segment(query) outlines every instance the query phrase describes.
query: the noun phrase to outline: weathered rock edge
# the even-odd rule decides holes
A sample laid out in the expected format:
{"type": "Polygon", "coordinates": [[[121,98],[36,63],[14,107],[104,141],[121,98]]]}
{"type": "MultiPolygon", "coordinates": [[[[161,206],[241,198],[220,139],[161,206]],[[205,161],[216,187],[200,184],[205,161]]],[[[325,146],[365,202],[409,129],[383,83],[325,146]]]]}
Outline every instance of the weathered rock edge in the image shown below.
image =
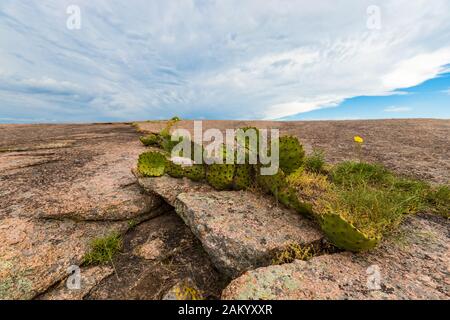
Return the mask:
{"type": "Polygon", "coordinates": [[[450,299],[450,273],[449,269],[450,261],[450,250],[449,221],[442,218],[425,215],[409,217],[397,234],[388,239],[376,250],[366,253],[354,254],[347,252],[338,254],[315,257],[308,261],[296,261],[290,264],[265,267],[250,271],[230,283],[224,290],[222,294],[222,299],[243,299],[247,300],[272,299],[409,299],[450,299]]]}
{"type": "Polygon", "coordinates": [[[245,191],[215,191],[208,185],[184,179],[178,179],[167,176],[153,178],[143,177],[134,171],[140,185],[148,192],[159,195],[168,203],[173,206],[178,214],[199,240],[216,268],[226,275],[233,278],[238,276],[246,271],[270,264],[274,251],[281,250],[290,243],[309,245],[319,244],[324,236],[314,222],[303,217],[295,212],[275,203],[272,198],[245,191]]]}

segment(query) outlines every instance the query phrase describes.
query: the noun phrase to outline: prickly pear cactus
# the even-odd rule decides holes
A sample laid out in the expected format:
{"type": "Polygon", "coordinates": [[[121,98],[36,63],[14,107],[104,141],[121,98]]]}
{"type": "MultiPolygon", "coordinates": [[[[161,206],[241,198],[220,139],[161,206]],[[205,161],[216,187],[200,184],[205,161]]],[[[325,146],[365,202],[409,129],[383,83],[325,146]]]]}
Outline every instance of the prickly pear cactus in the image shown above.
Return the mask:
{"type": "Polygon", "coordinates": [[[233,181],[235,169],[235,163],[226,163],[227,157],[227,149],[225,144],[221,146],[220,151],[219,150],[220,155],[215,154],[213,155],[209,154],[208,157],[210,157],[209,162],[216,158],[221,157],[223,163],[214,163],[207,165],[206,172],[206,179],[209,184],[218,190],[231,190],[233,187],[233,181]]]}
{"type": "Polygon", "coordinates": [[[139,155],[138,162],[138,170],[142,175],[152,177],[162,176],[165,171],[166,161],[166,157],[160,152],[149,151],[143,153],[139,155]]]}
{"type": "Polygon", "coordinates": [[[181,165],[177,164],[172,161],[168,160],[167,163],[165,170],[165,173],[175,178],[182,178],[184,175],[183,167],[181,165]]]}
{"type": "Polygon", "coordinates": [[[254,170],[252,165],[246,164],[237,164],[235,167],[233,185],[233,189],[236,190],[243,190],[247,189],[253,185],[255,180],[254,170]]]}
{"type": "Polygon", "coordinates": [[[355,227],[341,216],[337,214],[327,214],[321,217],[321,228],[332,243],[339,248],[355,252],[370,250],[376,246],[381,239],[377,237],[371,237],[366,235],[355,227]]]}
{"type": "Polygon", "coordinates": [[[287,187],[288,185],[286,179],[286,177],[283,171],[284,170],[279,169],[277,173],[273,175],[261,175],[260,172],[261,167],[259,165],[256,169],[256,179],[257,183],[261,188],[264,191],[268,193],[275,194],[276,194],[281,190],[287,187]]]}
{"type": "Polygon", "coordinates": [[[180,118],[176,117],[174,117],[168,121],[167,122],[166,127],[160,131],[159,136],[159,144],[162,149],[168,152],[171,152],[174,147],[181,141],[181,138],[176,141],[172,141],[171,129],[176,123],[180,121],[180,118]]]}
{"type": "Polygon", "coordinates": [[[167,164],[164,172],[173,177],[178,178],[186,177],[190,179],[195,181],[199,181],[205,179],[206,175],[205,174],[205,167],[200,164],[183,164],[175,163],[171,160],[167,160],[167,164]]]}
{"type": "Polygon", "coordinates": [[[183,176],[188,178],[194,181],[200,181],[206,178],[205,166],[204,166],[200,164],[194,164],[191,166],[183,167],[183,176]]]}
{"type": "Polygon", "coordinates": [[[313,212],[311,204],[304,203],[300,201],[297,195],[295,190],[291,187],[288,186],[276,192],[274,195],[276,199],[287,207],[295,210],[299,213],[303,215],[309,216],[313,216],[313,212]]]}
{"type": "Polygon", "coordinates": [[[300,167],[303,163],[305,153],[302,146],[296,137],[290,136],[284,136],[279,138],[279,160],[280,168],[288,175],[290,174],[300,167]]]}
{"type": "Polygon", "coordinates": [[[139,138],[142,143],[146,146],[158,146],[160,142],[160,139],[158,135],[151,133],[145,136],[142,136],[139,138]]]}
{"type": "Polygon", "coordinates": [[[181,137],[179,140],[172,141],[172,136],[170,135],[161,135],[160,144],[161,148],[165,151],[167,152],[171,152],[174,147],[181,141],[181,137]]]}
{"type": "Polygon", "coordinates": [[[212,164],[207,167],[206,176],[208,183],[216,189],[219,190],[227,190],[232,189],[233,185],[233,181],[235,168],[235,164],[212,164]]]}
{"type": "Polygon", "coordinates": [[[196,154],[200,154],[203,157],[204,150],[203,146],[199,144],[192,141],[191,142],[191,152],[190,159],[195,161],[196,160],[195,157],[196,154]]]}
{"type": "Polygon", "coordinates": [[[245,149],[247,153],[252,152],[256,154],[256,156],[258,156],[259,148],[259,130],[255,127],[245,127],[237,129],[236,134],[236,142],[238,146],[245,149]],[[255,144],[252,149],[250,142],[250,131],[254,131],[255,137],[255,144]],[[245,135],[240,135],[239,132],[243,133],[245,135]]]}
{"type": "MultiPolygon", "coordinates": [[[[205,179],[213,187],[218,190],[246,190],[256,183],[266,192],[273,195],[280,203],[302,214],[316,218],[325,234],[334,245],[342,249],[356,252],[369,250],[375,247],[381,239],[359,230],[340,213],[330,213],[328,202],[334,195],[330,189],[328,176],[308,173],[300,169],[304,160],[304,150],[297,138],[290,136],[280,137],[280,147],[279,152],[280,165],[277,173],[273,175],[261,175],[262,164],[249,164],[249,152],[247,144],[248,140],[244,140],[239,146],[244,149],[245,162],[225,163],[226,157],[226,149],[224,144],[219,154],[224,160],[223,164],[200,165],[193,162],[194,148],[200,148],[203,156],[203,147],[191,142],[192,153],[189,158],[191,165],[185,164],[180,164],[167,160],[168,154],[150,151],[139,155],[138,169],[143,175],[153,177],[162,175],[166,173],[173,177],[179,178],[184,177],[197,181],[205,179]]],[[[180,141],[172,141],[168,130],[177,121],[171,121],[166,129],[159,135],[142,137],[141,141],[148,146],[156,143],[166,151],[170,151],[180,141]]],[[[244,132],[251,128],[243,128],[244,132]]]]}

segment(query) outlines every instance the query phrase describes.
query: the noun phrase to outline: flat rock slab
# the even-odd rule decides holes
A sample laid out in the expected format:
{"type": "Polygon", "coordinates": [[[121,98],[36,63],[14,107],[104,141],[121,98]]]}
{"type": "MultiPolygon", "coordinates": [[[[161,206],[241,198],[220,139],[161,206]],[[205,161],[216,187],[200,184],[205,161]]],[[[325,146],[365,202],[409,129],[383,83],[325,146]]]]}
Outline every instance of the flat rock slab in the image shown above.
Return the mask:
{"type": "Polygon", "coordinates": [[[137,184],[129,169],[137,164],[138,155],[147,149],[138,140],[139,135],[131,125],[121,124],[103,124],[101,125],[22,125],[0,126],[2,141],[0,141],[0,217],[49,218],[58,219],[69,218],[79,220],[119,220],[130,219],[150,212],[161,204],[159,198],[146,195],[137,184]]]}
{"type": "Polygon", "coordinates": [[[253,300],[262,299],[449,299],[450,295],[450,249],[449,222],[442,218],[425,215],[409,218],[401,228],[400,232],[384,242],[379,248],[370,253],[360,254],[343,253],[316,257],[308,261],[295,261],[294,263],[260,268],[246,273],[229,284],[222,294],[222,299],[249,299],[253,300]]]}
{"type": "Polygon", "coordinates": [[[186,178],[180,179],[174,178],[167,175],[159,177],[144,177],[139,174],[136,169],[133,169],[133,172],[138,180],[139,185],[150,194],[155,194],[163,198],[166,202],[172,206],[174,206],[177,198],[179,194],[183,193],[198,192],[207,192],[215,190],[210,186],[205,183],[197,182],[190,180],[186,178]]]}
{"type": "Polygon", "coordinates": [[[67,276],[67,269],[71,264],[80,265],[89,247],[89,243],[92,239],[115,232],[125,232],[129,227],[129,218],[134,223],[162,214],[161,199],[147,194],[140,188],[129,169],[136,164],[138,155],[147,149],[139,142],[139,135],[131,125],[123,124],[85,125],[0,125],[0,299],[30,299],[44,292],[67,276]]]}
{"type": "Polygon", "coordinates": [[[178,179],[167,176],[155,178],[147,178],[141,177],[137,174],[139,184],[149,192],[158,194],[174,207],[177,213],[200,241],[216,267],[225,274],[231,277],[235,277],[247,270],[270,264],[274,250],[281,249],[290,243],[309,244],[316,244],[324,237],[313,222],[286,208],[281,205],[277,205],[271,197],[243,191],[215,191],[209,186],[203,183],[194,182],[187,179],[178,179]]]}
{"type": "Polygon", "coordinates": [[[175,204],[176,211],[201,242],[204,248],[217,268],[231,277],[235,277],[247,270],[270,264],[273,257],[274,250],[281,249],[290,243],[307,244],[317,244],[324,237],[315,224],[311,221],[290,210],[276,204],[265,196],[243,191],[214,191],[202,193],[183,193],[179,195],[175,204]]]}

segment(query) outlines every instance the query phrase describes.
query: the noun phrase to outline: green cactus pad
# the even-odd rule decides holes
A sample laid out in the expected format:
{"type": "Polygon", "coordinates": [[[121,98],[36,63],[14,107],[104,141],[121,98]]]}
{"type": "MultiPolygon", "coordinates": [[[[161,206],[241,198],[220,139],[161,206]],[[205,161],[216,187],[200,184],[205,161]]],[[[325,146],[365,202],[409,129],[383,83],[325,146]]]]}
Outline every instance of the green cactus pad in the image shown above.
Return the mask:
{"type": "Polygon", "coordinates": [[[203,157],[204,149],[202,145],[191,141],[191,153],[190,158],[195,161],[196,160],[195,157],[196,152],[197,152],[201,155],[201,159],[203,162],[203,157]]]}
{"type": "Polygon", "coordinates": [[[279,158],[280,168],[288,175],[290,174],[300,167],[303,163],[305,153],[302,146],[296,137],[290,136],[284,136],[279,138],[279,158]]]}
{"type": "Polygon", "coordinates": [[[263,191],[268,192],[266,193],[276,194],[281,190],[287,187],[287,184],[286,177],[284,173],[280,168],[277,173],[273,175],[261,175],[260,172],[261,167],[259,165],[256,169],[256,181],[263,191]]]}
{"type": "Polygon", "coordinates": [[[175,141],[172,141],[172,136],[170,135],[161,135],[160,144],[161,148],[165,151],[170,153],[175,146],[182,140],[181,136],[180,139],[175,141]]]}
{"type": "Polygon", "coordinates": [[[138,170],[142,175],[152,177],[162,176],[164,174],[166,163],[166,158],[163,154],[158,152],[149,151],[143,153],[139,155],[138,162],[138,170]]]}
{"type": "Polygon", "coordinates": [[[233,187],[236,190],[244,190],[249,188],[254,182],[254,171],[252,166],[248,164],[238,164],[235,168],[234,176],[233,187]]]}
{"type": "Polygon", "coordinates": [[[166,127],[160,131],[160,143],[159,143],[162,149],[168,152],[171,152],[174,147],[180,142],[182,138],[181,137],[176,141],[172,141],[171,138],[172,138],[171,131],[172,127],[180,120],[178,117],[173,117],[171,120],[167,121],[166,127]]]}
{"type": "Polygon", "coordinates": [[[235,164],[212,164],[207,167],[206,177],[209,184],[218,190],[227,190],[232,189],[233,185],[233,180],[235,168],[235,164]]]}
{"type": "Polygon", "coordinates": [[[203,180],[205,177],[205,167],[202,165],[198,164],[194,164],[190,166],[185,166],[173,163],[172,161],[168,161],[168,163],[165,172],[169,175],[173,177],[178,178],[186,177],[192,180],[197,181],[203,180]]]}
{"type": "MultiPolygon", "coordinates": [[[[243,127],[236,130],[241,130],[245,133],[250,130],[255,130],[256,134],[256,150],[250,150],[250,141],[248,137],[245,137],[245,139],[240,139],[240,137],[236,135],[236,139],[237,145],[247,150],[247,152],[253,152],[257,154],[255,155],[258,155],[259,145],[259,130],[255,127],[243,127]]],[[[248,159],[248,154],[246,159],[247,161],[248,159]]]]}
{"type": "Polygon", "coordinates": [[[165,170],[165,173],[175,178],[182,178],[184,175],[183,167],[181,165],[177,164],[172,161],[168,160],[167,163],[165,170]]]}
{"type": "Polygon", "coordinates": [[[367,236],[338,214],[326,214],[321,217],[321,227],[323,231],[329,239],[336,247],[355,252],[370,250],[376,246],[380,240],[380,238],[367,236]]]}
{"type": "Polygon", "coordinates": [[[287,207],[293,209],[299,213],[306,216],[313,216],[313,212],[311,204],[301,202],[298,198],[295,190],[291,187],[286,187],[282,189],[274,194],[277,200],[283,204],[287,207]]]}
{"type": "Polygon", "coordinates": [[[182,167],[183,171],[183,176],[184,176],[192,180],[197,181],[203,180],[205,177],[205,168],[203,165],[199,164],[193,164],[195,165],[182,167]]]}
{"type": "MultiPolygon", "coordinates": [[[[206,174],[206,178],[209,184],[218,190],[231,190],[233,187],[233,181],[235,168],[235,164],[229,164],[225,163],[226,161],[226,146],[222,145],[220,149],[222,160],[223,158],[223,163],[213,163],[207,166],[206,174]]],[[[208,160],[213,160],[213,157],[208,160]]]]}
{"type": "Polygon", "coordinates": [[[146,146],[158,146],[160,142],[160,139],[158,135],[152,133],[145,136],[142,136],[139,138],[142,143],[146,146]]]}

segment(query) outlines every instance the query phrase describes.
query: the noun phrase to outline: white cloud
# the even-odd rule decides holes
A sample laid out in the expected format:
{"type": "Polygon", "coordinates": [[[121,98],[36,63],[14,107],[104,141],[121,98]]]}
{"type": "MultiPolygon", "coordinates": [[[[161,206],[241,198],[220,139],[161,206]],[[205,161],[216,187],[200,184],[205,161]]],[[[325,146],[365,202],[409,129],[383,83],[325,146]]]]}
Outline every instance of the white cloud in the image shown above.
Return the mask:
{"type": "Polygon", "coordinates": [[[21,118],[25,115],[43,118],[52,117],[71,120],[161,118],[173,115],[220,118],[276,118],[336,105],[347,98],[363,95],[387,95],[396,89],[416,85],[437,75],[450,60],[450,2],[446,0],[425,1],[389,0],[357,0],[341,2],[337,7],[334,0],[312,1],[302,0],[281,2],[277,0],[219,1],[161,1],[131,0],[126,2],[115,0],[78,1],[82,16],[81,30],[67,30],[66,25],[66,8],[73,0],[49,0],[41,3],[22,0],[3,0],[0,4],[0,59],[2,63],[0,73],[0,109],[6,118],[21,118]],[[366,29],[367,7],[375,4],[381,7],[381,30],[366,29]]]}
{"type": "Polygon", "coordinates": [[[327,99],[320,99],[309,101],[305,101],[303,102],[299,101],[274,105],[270,106],[265,112],[265,116],[264,119],[277,119],[289,116],[290,115],[298,113],[303,113],[326,107],[333,107],[338,105],[343,100],[338,98],[329,98],[327,99]]]}
{"type": "Polygon", "coordinates": [[[399,106],[391,106],[384,109],[384,112],[395,113],[401,113],[408,112],[412,110],[413,109],[409,107],[399,106]]]}
{"type": "Polygon", "coordinates": [[[449,63],[450,51],[450,46],[434,52],[419,54],[401,62],[394,66],[394,70],[388,74],[383,79],[383,84],[388,88],[392,89],[410,87],[416,85],[434,77],[445,69],[445,64],[449,63]]]}

